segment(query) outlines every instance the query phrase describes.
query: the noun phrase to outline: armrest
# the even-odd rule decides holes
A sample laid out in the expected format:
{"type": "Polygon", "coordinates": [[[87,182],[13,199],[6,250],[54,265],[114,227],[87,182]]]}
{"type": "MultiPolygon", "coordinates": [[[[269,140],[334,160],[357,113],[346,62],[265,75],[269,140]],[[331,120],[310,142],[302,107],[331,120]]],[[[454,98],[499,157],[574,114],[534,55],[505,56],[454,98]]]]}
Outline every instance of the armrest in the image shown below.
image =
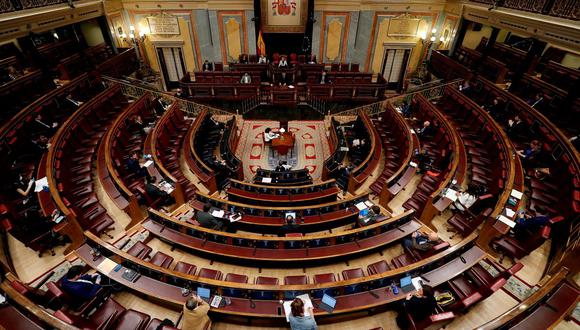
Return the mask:
{"type": "MultiPolygon", "coordinates": [[[[109,328],[109,326],[111,326],[113,322],[116,318],[118,312],[116,311],[114,311],[103,323],[99,324],[96,330],[104,330],[109,328]]],[[[138,329],[137,327],[136,329],[138,329]]]]}
{"type": "MultiPolygon", "coordinates": [[[[483,297],[479,292],[475,292],[460,301],[460,304],[463,310],[469,307],[474,304],[483,299],[483,297]]],[[[440,315],[442,314],[438,314],[436,315],[440,315]]]]}
{"type": "Polygon", "coordinates": [[[64,296],[64,292],[53,282],[49,282],[45,285],[47,286],[47,291],[56,298],[60,298],[64,296]]]}
{"type": "Polygon", "coordinates": [[[551,225],[552,224],[560,222],[564,220],[564,217],[562,216],[558,216],[553,218],[552,217],[549,221],[551,225]]]}
{"type": "Polygon", "coordinates": [[[519,262],[515,264],[506,271],[509,275],[513,275],[523,268],[523,264],[520,262],[519,262]]]}
{"type": "Polygon", "coordinates": [[[541,234],[541,236],[546,239],[548,239],[550,236],[551,229],[550,226],[546,226],[542,229],[541,234]]]}

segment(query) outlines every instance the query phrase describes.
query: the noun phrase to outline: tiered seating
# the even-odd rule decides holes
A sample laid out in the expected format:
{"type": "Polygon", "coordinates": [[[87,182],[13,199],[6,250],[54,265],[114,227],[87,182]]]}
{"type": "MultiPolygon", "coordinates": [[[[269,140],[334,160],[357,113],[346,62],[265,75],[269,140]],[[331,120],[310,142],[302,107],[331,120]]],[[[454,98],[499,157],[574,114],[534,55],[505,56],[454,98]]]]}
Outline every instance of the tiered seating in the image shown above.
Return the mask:
{"type": "MultiPolygon", "coordinates": [[[[517,71],[527,72],[528,71],[533,71],[539,59],[535,55],[532,61],[528,62],[526,60],[528,53],[512,46],[497,42],[494,42],[493,47],[486,55],[505,64],[509,71],[507,76],[509,77],[517,71]],[[528,65],[527,67],[523,67],[524,63],[528,65]]],[[[487,45],[488,41],[487,37],[483,37],[476,49],[478,52],[483,52],[487,45]]]]}
{"type": "Polygon", "coordinates": [[[98,45],[88,48],[80,52],[65,58],[61,59],[58,65],[58,69],[60,73],[59,78],[63,80],[71,80],[83,73],[90,71],[98,65],[114,55],[112,48],[106,44],[103,43],[98,45]]]}
{"type": "Polygon", "coordinates": [[[258,232],[278,232],[281,226],[284,222],[285,212],[296,212],[296,218],[301,220],[300,227],[302,232],[309,232],[318,231],[346,224],[354,224],[358,216],[358,210],[354,206],[356,203],[368,200],[368,194],[356,196],[330,203],[307,206],[279,207],[257,206],[238,203],[211,196],[198,192],[190,205],[197,210],[203,210],[204,203],[210,203],[214,208],[223,210],[229,213],[238,212],[242,213],[242,219],[236,222],[235,226],[241,229],[245,228],[251,231],[258,232]]]}
{"type": "Polygon", "coordinates": [[[180,86],[186,96],[197,99],[206,100],[216,99],[229,100],[242,99],[257,96],[260,86],[260,72],[248,72],[251,77],[251,84],[243,84],[240,82],[244,72],[204,71],[206,72],[194,72],[195,81],[192,81],[190,75],[186,74],[180,82],[180,86]]]}
{"type": "Polygon", "coordinates": [[[439,172],[435,175],[428,173],[423,176],[411,198],[402,205],[406,209],[413,209],[420,215],[420,219],[424,224],[429,224],[437,212],[445,209],[450,204],[450,200],[443,198],[439,196],[443,189],[451,184],[454,179],[458,184],[464,181],[467,168],[467,158],[464,147],[459,141],[458,132],[447,121],[437,108],[428,101],[421,95],[417,95],[410,106],[414,108],[411,112],[418,118],[420,123],[428,120],[433,128],[433,133],[421,136],[422,148],[427,151],[432,161],[430,172],[439,172]]]}
{"type": "MultiPolygon", "coordinates": [[[[68,84],[47,94],[21,111],[9,121],[4,124],[0,131],[0,153],[2,157],[0,163],[0,170],[4,173],[23,170],[28,174],[40,178],[45,177],[46,167],[46,153],[30,142],[42,135],[50,137],[56,130],[40,124],[35,120],[40,117],[42,122],[48,123],[49,127],[54,123],[62,124],[70,114],[77,110],[77,107],[65,99],[70,94],[76,100],[86,101],[101,91],[103,87],[97,76],[84,74],[68,84]],[[38,170],[34,173],[35,165],[38,170]]],[[[31,248],[41,253],[51,246],[51,234],[47,229],[40,225],[38,218],[34,218],[34,226],[27,226],[28,220],[28,213],[24,212],[29,208],[36,208],[40,206],[42,216],[49,216],[55,207],[49,193],[42,192],[31,194],[31,198],[25,206],[20,203],[21,196],[15,199],[11,186],[2,188],[2,218],[5,222],[12,236],[31,248]]],[[[59,234],[63,234],[59,226],[52,229],[59,234]]]]}
{"type": "Polygon", "coordinates": [[[112,77],[119,78],[129,75],[134,72],[138,69],[138,64],[137,59],[134,48],[130,48],[128,49],[118,49],[119,53],[105,61],[96,65],[96,70],[102,74],[112,77]]]}
{"type": "Polygon", "coordinates": [[[247,183],[236,180],[230,180],[230,186],[227,191],[228,199],[235,202],[257,205],[285,206],[286,205],[312,205],[336,201],[337,195],[340,190],[336,187],[335,180],[329,180],[321,183],[308,186],[284,186],[278,187],[247,183]]]}
{"type": "Polygon", "coordinates": [[[312,178],[309,173],[308,169],[293,170],[287,171],[282,171],[268,170],[259,168],[256,172],[254,179],[253,178],[254,183],[259,183],[265,185],[270,185],[281,186],[285,185],[289,186],[302,185],[307,185],[312,184],[312,178]],[[264,178],[270,179],[272,180],[264,180],[264,178]]]}
{"type": "Polygon", "coordinates": [[[469,68],[455,61],[441,52],[442,51],[433,50],[430,57],[429,66],[430,71],[434,73],[436,76],[449,81],[458,78],[463,78],[469,81],[474,75],[469,68]]]}
{"type": "MultiPolygon", "coordinates": [[[[279,279],[270,277],[264,274],[252,281],[240,273],[227,277],[235,281],[221,281],[221,272],[209,269],[197,276],[181,273],[157,266],[127,254],[89,233],[87,237],[90,241],[76,252],[90,267],[95,267],[106,258],[112,258],[120,262],[122,266],[119,272],[111,272],[110,276],[121,284],[149,296],[153,296],[162,301],[172,301],[183,302],[186,298],[182,296],[181,288],[203,286],[214,292],[230,296],[231,304],[212,311],[225,315],[233,312],[246,317],[264,316],[281,317],[277,312],[278,300],[284,297],[291,297],[300,292],[309,291],[317,303],[323,292],[330,292],[338,301],[337,306],[332,315],[343,315],[364,310],[372,306],[379,309],[384,308],[386,304],[403,299],[405,295],[400,294],[396,295],[385,287],[390,286],[393,281],[397,282],[408,273],[419,274],[430,281],[430,285],[437,286],[442,284],[472,267],[485,257],[485,253],[473,244],[474,234],[464,240],[452,249],[438,253],[437,255],[400,269],[390,270],[375,275],[365,276],[363,270],[345,270],[342,280],[332,281],[338,277],[327,274],[319,274],[313,282],[306,276],[287,276],[284,280],[285,285],[279,285],[279,279]],[[141,276],[133,282],[127,281],[121,275],[127,267],[134,269],[139,269],[141,276]],[[92,246],[97,246],[102,255],[97,258],[91,256],[92,246]],[[447,260],[442,265],[441,260],[447,260]],[[245,283],[254,282],[258,284],[245,283]]],[[[315,309],[316,316],[322,315],[320,310],[315,309]]],[[[193,270],[193,265],[184,265],[193,270]]]]}
{"type": "Polygon", "coordinates": [[[0,114],[0,120],[5,121],[7,120],[20,110],[47,92],[55,87],[53,82],[45,77],[40,70],[34,69],[27,73],[17,79],[11,81],[0,86],[0,101],[2,102],[3,108],[0,114]]]}
{"type": "Polygon", "coordinates": [[[457,48],[453,54],[453,58],[462,64],[476,72],[479,73],[494,83],[504,83],[508,70],[505,64],[491,57],[483,56],[479,51],[460,46],[462,47],[457,48]]]}
{"type": "Polygon", "coordinates": [[[97,171],[98,177],[106,192],[116,205],[130,216],[133,222],[141,220],[143,215],[139,208],[139,199],[146,202],[151,199],[145,196],[143,177],[129,171],[126,167],[127,160],[133,152],[142,152],[146,137],[143,127],[136,125],[134,121],[137,116],[142,120],[144,127],[152,124],[155,120],[155,113],[153,107],[153,98],[150,94],[146,94],[137,101],[131,104],[115,121],[105,136],[103,142],[99,147],[97,158],[97,171]]]}
{"type": "Polygon", "coordinates": [[[182,112],[179,108],[179,104],[175,102],[168,108],[164,114],[158,121],[154,129],[148,136],[144,150],[145,154],[151,154],[165,181],[172,184],[174,187],[172,194],[178,205],[191,198],[195,195],[196,188],[184,175],[181,169],[179,160],[183,142],[192,120],[185,118],[182,112]]]}
{"type": "MultiPolygon", "coordinates": [[[[356,151],[349,154],[352,163],[356,166],[350,173],[348,184],[348,192],[355,194],[356,190],[368,179],[375,170],[379,164],[382,151],[382,146],[378,133],[366,112],[361,111],[359,114],[359,119],[355,123],[355,131],[366,131],[365,144],[358,149],[361,155],[357,158],[356,151]],[[357,123],[363,124],[357,127],[357,123]]],[[[360,139],[363,137],[356,136],[360,139]]]]}
{"type": "MultiPolygon", "coordinates": [[[[394,243],[410,234],[422,226],[416,221],[411,220],[411,211],[392,218],[384,217],[376,223],[365,227],[325,234],[310,235],[301,237],[265,237],[261,235],[249,234],[235,234],[203,228],[193,224],[192,219],[184,222],[154,210],[150,208],[150,219],[144,222],[143,227],[162,240],[194,253],[218,259],[226,259],[235,263],[260,262],[260,265],[273,265],[286,266],[291,263],[297,263],[301,265],[328,262],[337,258],[373,251],[394,243]]],[[[142,251],[142,247],[131,248],[142,251]]]]}
{"type": "Polygon", "coordinates": [[[47,176],[52,196],[58,207],[65,215],[76,219],[82,228],[97,234],[105,232],[114,222],[97,198],[92,177],[92,164],[96,157],[96,150],[107,129],[115,118],[128,104],[119,86],[113,86],[86,103],[65,123],[54,138],[53,145],[47,156],[47,176]]]}
{"type": "Polygon", "coordinates": [[[404,119],[393,107],[390,103],[386,103],[386,110],[377,118],[373,118],[374,127],[376,128],[380,137],[385,155],[385,161],[382,173],[370,187],[371,191],[380,196],[382,206],[386,205],[390,199],[407,185],[415,173],[415,168],[409,165],[415,151],[419,149],[419,140],[416,134],[412,134],[408,125],[404,119]]]}
{"type": "Polygon", "coordinates": [[[232,171],[232,178],[243,178],[243,165],[241,160],[235,155],[235,151],[240,137],[238,134],[238,130],[236,117],[232,117],[225,125],[220,142],[220,154],[222,158],[226,163],[227,167],[232,171]]]}

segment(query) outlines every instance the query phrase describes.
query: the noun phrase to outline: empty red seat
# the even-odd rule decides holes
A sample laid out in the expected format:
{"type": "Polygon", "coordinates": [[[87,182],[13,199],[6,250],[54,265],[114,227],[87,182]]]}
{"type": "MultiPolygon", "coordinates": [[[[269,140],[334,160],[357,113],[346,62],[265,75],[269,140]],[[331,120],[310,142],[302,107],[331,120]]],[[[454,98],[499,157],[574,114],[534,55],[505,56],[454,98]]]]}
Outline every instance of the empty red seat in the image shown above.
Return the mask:
{"type": "Polygon", "coordinates": [[[123,312],[117,320],[112,328],[118,330],[125,330],[129,329],[138,330],[144,329],[151,317],[141,312],[130,309],[123,312]]]}
{"type": "Polygon", "coordinates": [[[220,271],[206,268],[202,268],[199,273],[198,276],[202,278],[205,278],[217,280],[221,280],[222,278],[222,274],[220,271]]]}
{"type": "Polygon", "coordinates": [[[272,285],[278,285],[279,283],[279,279],[270,277],[258,276],[255,280],[255,284],[272,285]]]}
{"type": "Polygon", "coordinates": [[[174,259],[170,256],[162,252],[159,251],[155,253],[150,262],[155,265],[159,266],[163,268],[169,269],[169,268],[172,263],[174,259]]]}
{"type": "Polygon", "coordinates": [[[327,283],[336,281],[336,278],[334,273],[327,273],[325,274],[318,274],[314,275],[313,279],[315,284],[327,283]]]}
{"type": "Polygon", "coordinates": [[[308,284],[308,277],[305,275],[296,275],[294,276],[288,276],[284,277],[284,284],[287,285],[303,285],[308,284]]]}
{"type": "Polygon", "coordinates": [[[362,268],[354,268],[356,269],[351,269],[342,271],[342,276],[344,280],[359,278],[361,278],[365,276],[364,272],[363,272],[362,268]]]}
{"type": "Polygon", "coordinates": [[[248,276],[244,275],[241,275],[232,273],[228,273],[225,278],[225,281],[229,282],[244,283],[248,283],[248,276]]]}
{"type": "Polygon", "coordinates": [[[152,248],[145,244],[140,241],[136,243],[126,252],[130,255],[143,260],[149,257],[150,253],[152,252],[152,248]]]}
{"type": "Polygon", "coordinates": [[[385,260],[381,260],[381,261],[368,265],[367,270],[369,275],[378,274],[388,271],[390,268],[388,264],[385,260]]]}
{"type": "Polygon", "coordinates": [[[179,272],[185,274],[194,275],[196,271],[196,266],[185,262],[180,261],[175,265],[174,270],[174,271],[179,272]]]}

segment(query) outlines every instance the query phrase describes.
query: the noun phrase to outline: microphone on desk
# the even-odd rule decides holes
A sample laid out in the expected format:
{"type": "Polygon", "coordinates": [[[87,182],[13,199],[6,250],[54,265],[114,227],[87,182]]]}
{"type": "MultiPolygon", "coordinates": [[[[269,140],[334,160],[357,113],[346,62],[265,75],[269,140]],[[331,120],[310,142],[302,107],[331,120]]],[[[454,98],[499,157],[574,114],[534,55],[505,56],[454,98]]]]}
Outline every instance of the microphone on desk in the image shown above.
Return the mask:
{"type": "Polygon", "coordinates": [[[462,263],[466,264],[466,262],[465,258],[461,255],[460,254],[459,258],[462,262],[462,263]]]}
{"type": "Polygon", "coordinates": [[[424,282],[430,283],[431,281],[425,277],[424,276],[420,276],[421,280],[426,281],[424,282]]]}
{"type": "Polygon", "coordinates": [[[160,234],[161,233],[165,230],[166,227],[167,226],[163,225],[160,230],[160,234]]]}
{"type": "Polygon", "coordinates": [[[379,297],[379,295],[378,295],[372,291],[369,291],[367,292],[375,298],[378,299],[379,297]]]}
{"type": "Polygon", "coordinates": [[[396,228],[400,231],[403,232],[405,232],[405,230],[397,226],[396,228]]]}
{"type": "Polygon", "coordinates": [[[256,304],[254,302],[252,298],[249,299],[250,307],[251,309],[255,309],[256,308],[256,304]]]}

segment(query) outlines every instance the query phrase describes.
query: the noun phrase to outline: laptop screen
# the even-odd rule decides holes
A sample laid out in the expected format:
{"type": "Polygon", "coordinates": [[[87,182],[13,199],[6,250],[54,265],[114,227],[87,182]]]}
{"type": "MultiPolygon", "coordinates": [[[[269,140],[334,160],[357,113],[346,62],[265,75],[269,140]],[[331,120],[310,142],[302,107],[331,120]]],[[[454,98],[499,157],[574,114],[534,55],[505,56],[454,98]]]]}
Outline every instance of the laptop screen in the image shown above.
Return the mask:
{"type": "Polygon", "coordinates": [[[412,277],[410,276],[409,276],[402,278],[400,281],[400,286],[403,287],[410,285],[412,285],[412,277]]]}
{"type": "Polygon", "coordinates": [[[364,209],[360,211],[359,214],[362,217],[364,217],[368,215],[369,213],[369,209],[364,209]]]}
{"type": "Polygon", "coordinates": [[[323,303],[331,307],[332,308],[334,308],[336,304],[336,299],[326,294],[324,294],[322,298],[322,303],[323,303]]]}
{"type": "Polygon", "coordinates": [[[211,294],[209,289],[200,287],[198,287],[197,290],[197,294],[200,298],[205,299],[209,299],[211,294]]]}

